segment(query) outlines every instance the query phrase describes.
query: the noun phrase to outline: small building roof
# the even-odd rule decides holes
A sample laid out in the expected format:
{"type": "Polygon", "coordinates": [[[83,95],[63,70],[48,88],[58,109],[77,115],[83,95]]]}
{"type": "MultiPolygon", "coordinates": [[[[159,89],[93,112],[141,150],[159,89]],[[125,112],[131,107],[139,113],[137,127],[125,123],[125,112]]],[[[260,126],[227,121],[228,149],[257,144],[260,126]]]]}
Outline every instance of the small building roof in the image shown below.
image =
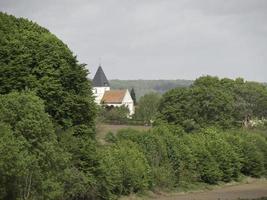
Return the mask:
{"type": "Polygon", "coordinates": [[[92,83],[93,81],[93,87],[110,87],[108,80],[106,77],[104,72],[101,66],[99,66],[97,71],[94,77],[92,83]]]}
{"type": "Polygon", "coordinates": [[[109,90],[111,91],[106,91],[104,94],[103,98],[102,98],[101,102],[105,104],[118,104],[122,103],[123,100],[127,91],[128,90],[109,90]]]}

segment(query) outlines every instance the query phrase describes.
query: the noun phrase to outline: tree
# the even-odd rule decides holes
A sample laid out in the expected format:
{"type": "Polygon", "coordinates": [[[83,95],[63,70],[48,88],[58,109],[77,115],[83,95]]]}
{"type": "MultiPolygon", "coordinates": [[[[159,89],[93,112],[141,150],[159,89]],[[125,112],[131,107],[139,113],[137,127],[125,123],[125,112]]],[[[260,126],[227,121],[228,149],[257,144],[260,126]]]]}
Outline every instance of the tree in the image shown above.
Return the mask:
{"type": "Polygon", "coordinates": [[[151,123],[151,119],[152,121],[155,119],[159,104],[161,96],[159,94],[155,93],[150,93],[141,97],[138,103],[138,107],[136,109],[136,118],[142,120],[147,123],[151,123]]]}
{"type": "Polygon", "coordinates": [[[244,126],[248,128],[251,119],[256,118],[266,118],[267,116],[267,88],[263,85],[259,83],[253,82],[247,82],[241,81],[236,80],[234,90],[235,95],[236,99],[236,118],[237,118],[241,121],[243,121],[244,126]]]}
{"type": "Polygon", "coordinates": [[[235,126],[241,126],[243,120],[244,124],[249,123],[252,118],[266,118],[267,116],[266,109],[267,111],[267,91],[266,87],[258,83],[250,82],[246,82],[242,79],[230,80],[232,79],[220,79],[216,77],[207,76],[205,77],[201,77],[195,81],[193,85],[189,88],[177,88],[164,94],[159,107],[159,119],[174,124],[183,126],[187,132],[207,126],[219,126],[223,128],[229,128],[235,126]]]}
{"type": "Polygon", "coordinates": [[[232,116],[233,108],[233,98],[229,93],[219,90],[212,88],[208,88],[196,87],[194,88],[186,89],[182,89],[178,88],[169,92],[164,95],[159,107],[159,110],[161,119],[165,120],[169,123],[179,125],[184,127],[186,131],[190,132],[201,127],[204,127],[208,125],[219,125],[223,127],[229,127],[235,122],[232,116]]]}
{"type": "Polygon", "coordinates": [[[64,171],[67,167],[68,159],[68,154],[63,152],[59,147],[50,117],[45,111],[43,101],[32,93],[21,93],[15,92],[5,95],[0,95],[0,128],[1,134],[0,150],[1,154],[0,163],[0,171],[1,177],[0,186],[1,196],[5,199],[11,200],[20,199],[51,199],[60,198],[63,194],[63,183],[64,171]]]}
{"type": "Polygon", "coordinates": [[[132,88],[130,92],[130,94],[133,100],[135,106],[136,104],[136,96],[134,88],[132,88]]]}
{"type": "Polygon", "coordinates": [[[144,190],[149,188],[149,185],[151,181],[151,170],[149,165],[143,153],[139,150],[138,145],[130,141],[120,141],[114,145],[103,149],[99,154],[101,158],[100,163],[100,167],[102,174],[100,178],[101,189],[100,191],[102,199],[111,199],[116,195],[127,195],[134,192],[144,191],[144,190]]]}
{"type": "Polygon", "coordinates": [[[13,91],[34,90],[38,96],[44,100],[45,105],[45,109],[52,117],[54,122],[61,127],[66,128],[82,124],[93,127],[96,110],[89,80],[87,78],[88,72],[83,64],[79,64],[76,58],[65,44],[47,30],[34,23],[22,18],[18,19],[12,16],[0,12],[0,94],[7,94],[13,91]]]}
{"type": "Polygon", "coordinates": [[[120,123],[124,123],[128,118],[129,114],[129,109],[125,106],[116,107],[112,106],[107,106],[103,108],[102,111],[101,115],[104,117],[104,120],[111,121],[116,121],[120,123]]]}

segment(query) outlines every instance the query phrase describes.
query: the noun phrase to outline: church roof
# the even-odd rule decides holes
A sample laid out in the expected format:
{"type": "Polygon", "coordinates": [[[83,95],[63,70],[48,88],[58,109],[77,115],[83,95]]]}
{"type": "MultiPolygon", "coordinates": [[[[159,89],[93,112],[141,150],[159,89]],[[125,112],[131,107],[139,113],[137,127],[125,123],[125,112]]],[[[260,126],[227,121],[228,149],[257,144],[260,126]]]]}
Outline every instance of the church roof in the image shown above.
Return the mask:
{"type": "Polygon", "coordinates": [[[103,70],[101,66],[99,66],[97,71],[94,77],[92,83],[93,81],[93,87],[108,87],[110,86],[108,81],[103,70]]]}
{"type": "Polygon", "coordinates": [[[105,92],[103,97],[101,101],[105,104],[106,103],[114,104],[118,103],[116,104],[122,103],[123,100],[127,91],[128,90],[110,90],[105,92]]]}

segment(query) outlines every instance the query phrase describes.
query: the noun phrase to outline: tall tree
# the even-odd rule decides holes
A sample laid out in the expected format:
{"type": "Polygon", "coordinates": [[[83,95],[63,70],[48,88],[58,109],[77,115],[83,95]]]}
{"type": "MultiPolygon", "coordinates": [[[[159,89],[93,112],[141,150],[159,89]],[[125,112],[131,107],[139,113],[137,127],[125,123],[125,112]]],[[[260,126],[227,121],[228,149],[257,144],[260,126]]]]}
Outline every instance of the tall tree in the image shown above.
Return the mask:
{"type": "Polygon", "coordinates": [[[0,172],[1,176],[0,187],[0,198],[6,200],[29,199],[58,199],[62,197],[63,193],[63,183],[64,171],[67,167],[69,155],[62,150],[59,146],[57,140],[50,117],[45,111],[43,101],[32,93],[18,93],[17,92],[4,95],[0,95],[0,151],[1,155],[0,160],[0,172]]]}
{"type": "Polygon", "coordinates": [[[136,104],[136,96],[134,88],[132,88],[130,92],[130,94],[133,100],[135,106],[136,104]]]}
{"type": "Polygon", "coordinates": [[[37,92],[35,93],[45,101],[45,110],[52,116],[55,123],[64,128],[68,128],[73,126],[82,125],[93,127],[96,110],[89,80],[87,78],[88,72],[84,64],[79,64],[76,58],[65,44],[47,30],[34,23],[22,18],[18,19],[12,16],[0,12],[0,94],[6,94],[15,91],[32,90],[37,92]]]}
{"type": "Polygon", "coordinates": [[[140,120],[142,120],[147,123],[149,123],[155,119],[157,112],[161,96],[157,93],[150,93],[141,97],[139,101],[138,106],[136,109],[136,118],[140,120]]]}
{"type": "Polygon", "coordinates": [[[201,77],[195,81],[193,85],[189,88],[177,88],[166,93],[163,97],[159,107],[160,114],[160,118],[170,123],[183,126],[186,130],[190,131],[200,127],[204,127],[208,125],[218,125],[227,128],[234,126],[240,126],[243,122],[245,123],[256,117],[260,118],[263,117],[267,117],[267,91],[266,87],[259,83],[251,82],[246,82],[242,79],[230,80],[232,79],[220,79],[216,77],[207,76],[205,77],[201,77]]]}

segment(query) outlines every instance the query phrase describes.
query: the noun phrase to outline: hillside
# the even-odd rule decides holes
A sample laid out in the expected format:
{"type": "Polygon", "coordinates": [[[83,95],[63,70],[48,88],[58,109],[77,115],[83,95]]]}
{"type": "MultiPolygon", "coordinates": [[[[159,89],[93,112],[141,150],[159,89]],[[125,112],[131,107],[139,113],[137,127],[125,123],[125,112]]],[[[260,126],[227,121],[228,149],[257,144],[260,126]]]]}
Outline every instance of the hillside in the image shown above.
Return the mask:
{"type": "Polygon", "coordinates": [[[111,88],[116,89],[127,89],[131,90],[131,88],[134,88],[136,93],[137,99],[138,99],[145,94],[151,92],[163,93],[167,91],[176,87],[187,87],[189,86],[194,82],[190,80],[142,80],[120,80],[116,79],[114,80],[110,80],[111,88]]]}

